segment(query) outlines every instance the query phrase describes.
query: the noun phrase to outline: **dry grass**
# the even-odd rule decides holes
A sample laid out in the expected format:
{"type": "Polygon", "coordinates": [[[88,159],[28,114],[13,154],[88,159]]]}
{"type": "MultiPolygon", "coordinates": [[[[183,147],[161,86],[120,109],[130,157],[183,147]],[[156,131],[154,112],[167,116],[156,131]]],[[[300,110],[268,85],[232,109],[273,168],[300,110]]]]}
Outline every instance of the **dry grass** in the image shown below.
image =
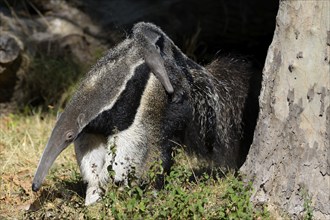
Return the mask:
{"type": "MultiPolygon", "coordinates": [[[[38,208],[38,201],[42,197],[51,197],[50,192],[47,196],[44,189],[37,193],[33,193],[31,189],[32,178],[37,167],[39,159],[41,155],[48,137],[55,122],[55,117],[48,115],[42,118],[39,113],[33,116],[25,116],[9,115],[0,117],[0,218],[10,219],[21,218],[26,210],[38,208]],[[30,206],[34,203],[34,207],[30,206]]],[[[75,163],[74,152],[70,146],[66,153],[61,155],[56,161],[52,170],[52,174],[47,179],[43,188],[46,189],[55,182],[65,179],[78,169],[75,163]],[[55,181],[51,179],[52,175],[60,179],[55,181]],[[65,167],[65,169],[57,169],[60,167],[65,167]]]]}

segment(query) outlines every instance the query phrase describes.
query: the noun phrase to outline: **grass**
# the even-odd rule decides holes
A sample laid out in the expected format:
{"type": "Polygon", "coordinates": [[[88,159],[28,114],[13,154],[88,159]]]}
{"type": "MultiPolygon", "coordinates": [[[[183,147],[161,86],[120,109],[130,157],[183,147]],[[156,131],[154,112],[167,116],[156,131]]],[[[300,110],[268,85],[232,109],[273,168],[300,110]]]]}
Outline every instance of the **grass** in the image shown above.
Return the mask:
{"type": "MultiPolygon", "coordinates": [[[[39,114],[32,116],[9,115],[0,117],[0,219],[5,218],[21,218],[25,210],[38,199],[40,195],[45,193],[47,189],[51,190],[53,184],[64,179],[70,178],[74,170],[77,171],[77,167],[72,161],[74,161],[74,155],[71,148],[65,153],[60,156],[56,163],[51,176],[57,176],[59,179],[55,181],[48,177],[43,191],[37,194],[33,193],[31,189],[31,182],[47,138],[55,121],[55,116],[47,115],[43,117],[39,114]],[[66,169],[58,169],[64,165],[66,169]]],[[[48,196],[52,196],[50,192],[48,196]]]]}
{"type": "Polygon", "coordinates": [[[38,112],[30,116],[18,115],[0,116],[0,219],[270,219],[269,213],[264,209],[256,209],[249,200],[252,191],[251,184],[243,182],[240,177],[230,174],[220,179],[217,170],[210,174],[203,174],[196,177],[189,164],[189,159],[180,148],[175,154],[175,163],[170,172],[165,178],[166,183],[163,190],[154,190],[153,183],[159,171],[160,163],[156,162],[148,174],[149,180],[143,186],[136,184],[132,179],[130,187],[119,188],[110,184],[105,196],[99,203],[88,207],[84,206],[85,187],[82,182],[76,162],[72,146],[65,150],[56,161],[41,190],[37,193],[32,192],[31,187],[32,179],[42,152],[55,120],[55,115],[38,112]]]}

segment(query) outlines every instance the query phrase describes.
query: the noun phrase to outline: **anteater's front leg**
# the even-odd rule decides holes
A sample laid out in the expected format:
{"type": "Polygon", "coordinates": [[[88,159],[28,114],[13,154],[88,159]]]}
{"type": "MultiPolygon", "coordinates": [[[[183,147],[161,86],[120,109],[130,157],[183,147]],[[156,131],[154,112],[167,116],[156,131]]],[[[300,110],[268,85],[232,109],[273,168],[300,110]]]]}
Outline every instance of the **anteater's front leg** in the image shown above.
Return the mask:
{"type": "Polygon", "coordinates": [[[104,192],[104,189],[109,180],[109,176],[107,168],[111,163],[112,158],[107,149],[106,140],[103,136],[88,133],[84,133],[79,136],[75,142],[75,149],[77,161],[79,165],[81,174],[84,181],[88,184],[86,194],[85,205],[89,205],[99,200],[104,192]]]}

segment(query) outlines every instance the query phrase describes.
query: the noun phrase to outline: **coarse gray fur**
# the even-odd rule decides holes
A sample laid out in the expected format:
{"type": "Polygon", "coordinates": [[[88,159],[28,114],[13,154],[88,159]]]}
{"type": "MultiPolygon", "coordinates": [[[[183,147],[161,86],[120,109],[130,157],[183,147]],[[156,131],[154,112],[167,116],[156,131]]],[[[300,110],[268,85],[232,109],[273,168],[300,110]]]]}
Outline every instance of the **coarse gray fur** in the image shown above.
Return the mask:
{"type": "Polygon", "coordinates": [[[133,168],[138,178],[142,176],[152,162],[158,159],[162,160],[166,172],[171,164],[171,153],[175,142],[186,145],[188,150],[204,157],[210,158],[215,165],[224,167],[237,168],[239,152],[239,144],[242,134],[242,117],[248,91],[248,85],[249,75],[246,64],[230,58],[219,58],[204,68],[185,56],[166,34],[153,24],[141,22],[133,27],[132,35],[117,46],[109,51],[90,71],[82,82],[56,123],[39,164],[32,187],[35,192],[41,187],[42,182],[55,159],[70,143],[74,142],[77,159],[84,180],[88,183],[86,197],[86,205],[93,203],[99,199],[106,185],[110,181],[108,171],[110,167],[115,173],[114,182],[127,182],[128,175],[133,168]]]}

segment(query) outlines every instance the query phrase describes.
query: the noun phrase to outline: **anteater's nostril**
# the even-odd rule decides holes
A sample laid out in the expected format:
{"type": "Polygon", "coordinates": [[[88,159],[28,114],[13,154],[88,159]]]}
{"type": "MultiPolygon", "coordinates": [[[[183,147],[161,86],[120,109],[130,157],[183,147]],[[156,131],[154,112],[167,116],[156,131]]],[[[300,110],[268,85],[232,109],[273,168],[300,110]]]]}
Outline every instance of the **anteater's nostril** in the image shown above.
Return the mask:
{"type": "Polygon", "coordinates": [[[33,183],[32,185],[32,189],[35,193],[36,192],[39,190],[39,186],[38,188],[37,184],[33,183]]]}

